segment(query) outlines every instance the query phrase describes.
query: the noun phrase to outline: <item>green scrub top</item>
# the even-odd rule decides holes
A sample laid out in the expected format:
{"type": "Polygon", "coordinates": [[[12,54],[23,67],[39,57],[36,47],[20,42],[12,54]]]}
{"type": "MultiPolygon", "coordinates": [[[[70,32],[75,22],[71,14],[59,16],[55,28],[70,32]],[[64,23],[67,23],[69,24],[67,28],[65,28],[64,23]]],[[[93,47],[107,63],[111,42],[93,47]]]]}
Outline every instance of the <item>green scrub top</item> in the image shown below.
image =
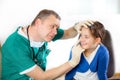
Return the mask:
{"type": "MultiPolygon", "coordinates": [[[[20,72],[24,71],[34,66],[35,64],[35,62],[33,60],[33,54],[37,55],[36,54],[36,52],[37,52],[35,48],[32,48],[35,50],[33,51],[29,43],[29,40],[19,34],[18,35],[18,31],[19,27],[14,33],[9,36],[5,42],[2,47],[2,80],[28,80],[29,78],[28,76],[24,74],[20,74],[20,72]]],[[[46,68],[47,61],[46,58],[50,51],[47,47],[48,43],[49,42],[45,42],[43,46],[41,47],[39,52],[38,53],[37,58],[38,62],[38,66],[40,66],[44,71],[46,68]]],[[[58,33],[57,34],[54,38],[53,41],[54,41],[61,38],[63,36],[64,32],[62,29],[58,29],[58,33]]]]}

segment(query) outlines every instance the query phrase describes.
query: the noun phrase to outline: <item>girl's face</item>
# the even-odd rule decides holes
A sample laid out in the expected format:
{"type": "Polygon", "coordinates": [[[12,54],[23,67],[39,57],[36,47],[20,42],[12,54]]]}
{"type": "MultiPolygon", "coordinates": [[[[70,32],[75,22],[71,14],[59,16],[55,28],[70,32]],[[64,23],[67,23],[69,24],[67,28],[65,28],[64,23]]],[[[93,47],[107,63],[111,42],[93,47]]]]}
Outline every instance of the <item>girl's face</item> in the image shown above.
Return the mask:
{"type": "Polygon", "coordinates": [[[97,48],[95,47],[99,44],[98,39],[99,38],[95,38],[91,33],[89,29],[89,28],[82,27],[81,31],[81,35],[79,39],[80,41],[81,47],[85,49],[89,49],[87,50],[92,49],[97,48]]]}

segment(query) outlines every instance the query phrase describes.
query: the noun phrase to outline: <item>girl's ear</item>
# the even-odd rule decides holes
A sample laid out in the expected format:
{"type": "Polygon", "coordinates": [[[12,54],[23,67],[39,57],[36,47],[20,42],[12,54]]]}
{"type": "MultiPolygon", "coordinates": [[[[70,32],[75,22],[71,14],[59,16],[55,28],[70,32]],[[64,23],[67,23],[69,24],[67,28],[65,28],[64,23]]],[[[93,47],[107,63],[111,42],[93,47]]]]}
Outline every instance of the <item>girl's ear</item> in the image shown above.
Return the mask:
{"type": "Polygon", "coordinates": [[[99,38],[96,38],[96,43],[99,43],[97,44],[101,43],[101,38],[97,37],[99,38]]]}

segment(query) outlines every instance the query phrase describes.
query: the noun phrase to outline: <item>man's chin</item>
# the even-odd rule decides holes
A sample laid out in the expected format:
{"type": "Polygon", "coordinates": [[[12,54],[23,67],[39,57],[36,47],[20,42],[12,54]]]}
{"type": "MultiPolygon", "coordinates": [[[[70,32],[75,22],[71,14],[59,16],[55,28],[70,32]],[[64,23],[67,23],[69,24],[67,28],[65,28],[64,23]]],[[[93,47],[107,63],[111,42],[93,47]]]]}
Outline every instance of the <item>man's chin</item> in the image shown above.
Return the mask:
{"type": "Polygon", "coordinates": [[[48,41],[46,42],[52,42],[50,41],[52,40],[48,41]]]}
{"type": "Polygon", "coordinates": [[[47,39],[46,42],[51,42],[53,40],[51,39],[47,39]]]}

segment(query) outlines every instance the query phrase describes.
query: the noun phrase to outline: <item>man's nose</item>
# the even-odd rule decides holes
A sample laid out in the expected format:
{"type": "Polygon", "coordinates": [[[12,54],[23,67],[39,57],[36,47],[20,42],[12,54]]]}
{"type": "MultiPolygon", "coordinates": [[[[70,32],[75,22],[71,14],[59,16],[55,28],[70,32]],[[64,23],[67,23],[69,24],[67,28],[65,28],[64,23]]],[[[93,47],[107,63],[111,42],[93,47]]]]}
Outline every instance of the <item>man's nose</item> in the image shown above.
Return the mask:
{"type": "Polygon", "coordinates": [[[51,31],[55,34],[57,34],[57,29],[55,28],[51,31]]]}

